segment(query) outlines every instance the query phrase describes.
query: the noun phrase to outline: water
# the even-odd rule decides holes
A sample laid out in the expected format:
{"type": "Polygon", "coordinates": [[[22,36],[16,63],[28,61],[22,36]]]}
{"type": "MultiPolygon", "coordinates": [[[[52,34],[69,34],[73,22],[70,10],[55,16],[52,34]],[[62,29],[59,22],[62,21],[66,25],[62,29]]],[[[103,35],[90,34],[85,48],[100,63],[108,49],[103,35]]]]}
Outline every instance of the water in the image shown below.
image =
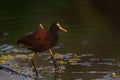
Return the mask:
{"type": "MultiPolygon", "coordinates": [[[[83,80],[90,79],[103,78],[102,79],[106,77],[111,78],[111,76],[112,72],[116,72],[119,71],[119,64],[120,58],[119,60],[120,46],[119,30],[119,22],[118,18],[119,18],[117,7],[113,5],[117,5],[117,1],[112,3],[114,3],[111,8],[105,1],[98,2],[93,0],[93,1],[86,0],[84,1],[75,0],[68,1],[70,0],[53,1],[55,0],[47,1],[41,1],[37,0],[33,1],[25,1],[22,0],[18,1],[0,1],[0,10],[1,8],[0,15],[0,46],[6,45],[10,47],[8,48],[13,48],[4,53],[15,53],[11,50],[17,49],[16,42],[17,39],[21,38],[25,34],[29,32],[34,31],[38,28],[40,23],[42,23],[45,28],[48,29],[52,22],[60,22],[62,26],[68,30],[68,33],[60,32],[59,31],[60,38],[59,43],[62,47],[53,50],[56,52],[69,56],[66,54],[71,53],[73,54],[76,53],[80,56],[74,61],[76,62],[68,63],[65,65],[66,69],[65,69],[63,74],[59,77],[63,80],[83,80]],[[103,7],[106,3],[106,8],[105,6],[103,10],[103,7]],[[118,17],[115,17],[114,15],[118,16],[118,17]],[[114,11],[114,13],[111,12],[114,11]],[[107,14],[110,13],[109,15],[107,14]]],[[[49,66],[51,71],[50,63],[47,63],[48,59],[44,56],[40,56],[38,61],[37,59],[37,63],[39,63],[38,67],[41,67],[40,63],[41,64],[48,67],[49,66]],[[45,61],[43,60],[45,63],[41,62],[43,58],[47,59],[45,61]]],[[[49,76],[47,80],[49,80],[53,78],[53,73],[48,73],[47,77],[48,76],[49,76]]],[[[21,62],[21,60],[17,59],[11,61],[11,63],[21,62]]],[[[29,60],[27,65],[31,66],[29,60]]],[[[20,51],[24,53],[24,49],[20,51]]],[[[44,72],[44,74],[48,72],[44,72]]],[[[111,4],[111,2],[108,3],[111,4]]],[[[25,52],[27,52],[26,49],[25,52]]]]}
{"type": "MultiPolygon", "coordinates": [[[[115,75],[119,74],[120,69],[120,60],[113,57],[108,57],[110,58],[104,57],[99,57],[92,53],[71,53],[71,52],[63,54],[61,53],[55,52],[55,56],[54,56],[61,71],[60,70],[60,74],[58,78],[59,79],[64,80],[68,79],[73,80],[88,80],[86,79],[93,80],[113,80],[118,78],[118,80],[119,80],[119,77],[115,77],[114,78],[113,73],[117,74],[115,75]]],[[[33,53],[28,50],[24,49],[19,49],[15,47],[9,47],[12,45],[6,45],[8,44],[0,46],[1,49],[0,50],[2,51],[0,61],[1,66],[4,66],[11,69],[16,71],[19,72],[20,76],[15,73],[5,69],[1,70],[2,71],[6,71],[2,73],[6,73],[5,76],[10,75],[10,78],[16,79],[23,79],[27,80],[28,78],[31,80],[34,78],[35,74],[35,73],[32,69],[32,67],[31,60],[30,60],[33,53]],[[18,78],[14,77],[17,75],[17,77],[18,78]],[[24,75],[26,75],[27,76],[21,76],[24,75]],[[31,75],[34,77],[30,77],[31,75]],[[32,54],[27,54],[30,53],[32,54]],[[6,72],[7,70],[7,74],[6,72]]],[[[42,80],[53,80],[54,76],[54,66],[52,61],[48,52],[44,52],[39,54],[38,55],[35,60],[36,66],[37,66],[37,70],[39,73],[39,78],[42,80]]],[[[58,50],[62,48],[64,48],[59,45],[55,47],[54,46],[53,51],[58,50]]],[[[1,79],[4,79],[4,77],[1,77],[1,79]]]]}

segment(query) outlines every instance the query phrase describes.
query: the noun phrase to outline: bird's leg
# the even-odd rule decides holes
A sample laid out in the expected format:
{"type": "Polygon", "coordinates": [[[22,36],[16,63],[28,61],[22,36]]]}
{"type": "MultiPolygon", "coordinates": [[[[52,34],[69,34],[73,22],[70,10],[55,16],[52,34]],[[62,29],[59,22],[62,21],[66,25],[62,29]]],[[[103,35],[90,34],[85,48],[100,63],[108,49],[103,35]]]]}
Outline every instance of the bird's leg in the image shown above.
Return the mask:
{"type": "Polygon", "coordinates": [[[53,61],[53,63],[55,67],[56,70],[58,67],[56,63],[56,59],[55,61],[53,53],[51,49],[49,49],[51,58],[53,61]]]}
{"type": "Polygon", "coordinates": [[[49,49],[51,58],[53,61],[53,63],[55,67],[55,73],[54,80],[56,80],[58,76],[58,74],[59,66],[58,66],[54,57],[54,55],[51,49],[49,49]]]}
{"type": "Polygon", "coordinates": [[[35,51],[34,55],[31,60],[32,63],[34,68],[33,68],[36,74],[37,77],[38,75],[38,74],[34,61],[35,55],[36,57],[36,53],[35,51]]]}

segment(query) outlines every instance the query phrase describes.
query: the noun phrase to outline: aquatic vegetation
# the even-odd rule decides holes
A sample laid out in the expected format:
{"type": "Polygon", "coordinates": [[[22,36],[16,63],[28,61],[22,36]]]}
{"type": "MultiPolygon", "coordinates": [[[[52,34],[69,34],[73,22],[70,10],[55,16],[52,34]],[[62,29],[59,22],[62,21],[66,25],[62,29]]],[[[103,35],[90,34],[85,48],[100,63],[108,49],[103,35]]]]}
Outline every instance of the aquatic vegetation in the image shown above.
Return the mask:
{"type": "Polygon", "coordinates": [[[59,60],[58,63],[59,65],[63,65],[67,63],[66,62],[62,60],[59,60]]]}
{"type": "Polygon", "coordinates": [[[0,60],[0,64],[5,64],[5,60],[0,60]]]}
{"type": "Polygon", "coordinates": [[[75,53],[74,55],[73,53],[73,58],[78,58],[79,56],[79,55],[75,53]]]}
{"type": "Polygon", "coordinates": [[[1,58],[2,60],[6,59],[4,55],[2,53],[1,58]]]}
{"type": "MultiPolygon", "coordinates": [[[[87,53],[83,54],[79,53],[71,53],[71,52],[64,54],[56,52],[54,55],[55,60],[57,65],[58,65],[57,69],[55,70],[54,66],[50,64],[53,64],[53,62],[50,57],[49,55],[50,54],[46,52],[38,55],[37,58],[39,58],[39,61],[36,61],[37,67],[37,69],[39,73],[39,77],[41,80],[52,79],[53,74],[56,73],[56,75],[54,75],[58,77],[58,79],[64,80],[66,74],[72,75],[75,74],[74,77],[71,77],[71,80],[85,80],[89,79],[84,75],[89,75],[93,77],[90,77],[90,80],[111,80],[120,79],[119,70],[120,65],[120,61],[114,58],[101,58],[97,57],[91,53],[87,53]],[[78,75],[80,76],[77,76],[78,75]]],[[[1,67],[5,67],[5,69],[9,69],[7,71],[9,72],[9,70],[16,70],[10,73],[15,74],[17,73],[15,72],[19,72],[16,74],[20,74],[21,75],[17,78],[21,80],[23,79],[25,80],[29,79],[31,80],[35,78],[36,76],[34,70],[35,69],[34,66],[32,66],[30,61],[34,55],[34,53],[30,52],[30,54],[27,54],[27,50],[26,52],[24,49],[17,50],[17,47],[15,52],[7,53],[11,51],[7,51],[1,52],[0,59],[0,65],[1,67]],[[22,50],[23,50],[25,51],[22,52],[22,50]],[[19,51],[21,50],[21,52],[19,51]]],[[[9,49],[7,48],[5,47],[9,45],[7,45],[2,46],[6,48],[6,49],[4,49],[0,47],[0,49],[4,50],[9,49]]]]}
{"type": "Polygon", "coordinates": [[[70,63],[76,62],[74,60],[74,59],[75,58],[71,58],[67,61],[70,63]]]}
{"type": "Polygon", "coordinates": [[[14,59],[14,57],[12,55],[8,54],[7,57],[8,60],[14,59]]]}
{"type": "Polygon", "coordinates": [[[22,57],[21,57],[24,62],[27,58],[27,56],[26,55],[22,55],[22,57]]]}
{"type": "Polygon", "coordinates": [[[29,54],[30,59],[32,59],[34,57],[34,53],[30,53],[32,54],[29,54]]]}

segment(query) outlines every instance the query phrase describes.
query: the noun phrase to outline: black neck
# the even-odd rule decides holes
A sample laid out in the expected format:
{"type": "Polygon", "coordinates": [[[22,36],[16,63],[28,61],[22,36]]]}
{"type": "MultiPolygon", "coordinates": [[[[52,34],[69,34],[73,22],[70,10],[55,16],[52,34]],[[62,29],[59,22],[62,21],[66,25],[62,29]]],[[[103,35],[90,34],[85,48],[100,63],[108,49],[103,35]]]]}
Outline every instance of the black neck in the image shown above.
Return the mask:
{"type": "Polygon", "coordinates": [[[50,35],[49,33],[50,36],[51,46],[52,48],[58,41],[58,35],[57,31],[49,31],[50,35]]]}

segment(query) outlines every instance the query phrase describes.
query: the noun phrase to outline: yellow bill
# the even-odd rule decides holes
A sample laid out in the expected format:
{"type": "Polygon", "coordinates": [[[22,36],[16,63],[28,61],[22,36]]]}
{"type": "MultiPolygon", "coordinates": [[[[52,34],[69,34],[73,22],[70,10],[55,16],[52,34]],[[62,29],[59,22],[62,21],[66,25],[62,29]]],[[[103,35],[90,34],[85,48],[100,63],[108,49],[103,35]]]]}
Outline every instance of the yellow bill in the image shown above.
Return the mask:
{"type": "Polygon", "coordinates": [[[67,32],[67,30],[65,28],[61,27],[62,26],[58,23],[56,24],[59,28],[59,29],[65,32],[67,32]]]}

